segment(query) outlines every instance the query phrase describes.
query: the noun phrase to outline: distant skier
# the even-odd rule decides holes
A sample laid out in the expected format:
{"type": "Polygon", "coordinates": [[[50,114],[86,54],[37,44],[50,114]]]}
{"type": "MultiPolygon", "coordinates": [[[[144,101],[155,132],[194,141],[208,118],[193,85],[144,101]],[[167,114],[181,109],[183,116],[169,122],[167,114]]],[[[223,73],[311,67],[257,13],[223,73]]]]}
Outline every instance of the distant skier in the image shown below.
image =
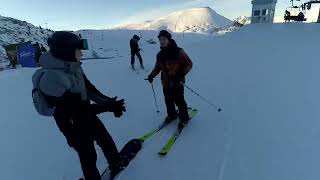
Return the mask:
{"type": "Polygon", "coordinates": [[[137,56],[140,62],[140,65],[141,69],[144,69],[143,61],[140,53],[141,48],[140,50],[139,45],[138,43],[140,39],[139,36],[135,35],[134,35],[132,39],[130,40],[131,56],[131,66],[134,71],[135,69],[134,65],[135,61],[135,56],[137,56]]]}
{"type": "Polygon", "coordinates": [[[297,17],[297,21],[300,22],[305,21],[305,16],[303,12],[300,12],[297,17]]]}
{"type": "Polygon", "coordinates": [[[84,48],[83,41],[75,34],[68,32],[56,32],[47,40],[51,51],[42,55],[40,63],[44,71],[39,77],[39,88],[45,96],[48,103],[51,107],[55,107],[53,115],[57,125],[66,138],[68,144],[76,150],[79,156],[83,172],[86,180],[101,180],[100,174],[96,166],[97,155],[94,141],[101,147],[104,154],[108,161],[111,174],[116,174],[122,170],[122,167],[127,165],[127,160],[120,155],[112,138],[105,127],[96,114],[104,112],[113,112],[116,117],[121,117],[126,110],[124,100],[117,100],[117,98],[111,98],[102,94],[87,78],[81,66],[80,60],[82,55],[80,50],[84,48]],[[96,102],[92,105],[90,101],[96,102]]]}
{"type": "Polygon", "coordinates": [[[180,121],[178,128],[181,129],[188,123],[189,119],[188,111],[187,109],[188,107],[184,97],[184,87],[182,83],[186,82],[185,81],[185,77],[189,72],[192,68],[192,62],[188,56],[183,49],[178,47],[176,43],[172,38],[172,36],[167,30],[161,30],[158,37],[160,42],[160,46],[161,50],[157,55],[156,65],[155,65],[154,69],[148,77],[148,82],[152,83],[154,78],[161,72],[161,78],[163,87],[163,91],[167,108],[167,113],[168,115],[165,121],[170,122],[174,120],[179,116],[180,121]],[[177,106],[179,111],[179,115],[177,113],[175,105],[177,106]]]}
{"type": "Polygon", "coordinates": [[[38,65],[39,63],[40,56],[42,55],[42,54],[40,46],[38,42],[36,42],[33,46],[35,49],[35,59],[37,63],[38,65]]]}

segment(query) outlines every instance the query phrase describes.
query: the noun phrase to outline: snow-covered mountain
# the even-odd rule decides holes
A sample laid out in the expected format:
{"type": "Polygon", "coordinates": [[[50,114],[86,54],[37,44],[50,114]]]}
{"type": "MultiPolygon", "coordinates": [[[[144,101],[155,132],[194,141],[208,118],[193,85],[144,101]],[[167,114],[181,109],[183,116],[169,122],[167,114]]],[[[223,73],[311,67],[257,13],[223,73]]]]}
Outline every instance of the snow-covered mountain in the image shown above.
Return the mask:
{"type": "Polygon", "coordinates": [[[219,30],[217,29],[222,29],[232,25],[232,21],[219,14],[215,11],[209,7],[205,7],[203,8],[196,8],[184,10],[172,13],[167,16],[159,18],[155,20],[142,22],[143,23],[136,23],[121,25],[117,26],[116,29],[121,29],[142,30],[158,30],[165,29],[169,30],[173,32],[209,32],[209,33],[219,30]]]}
{"type": "Polygon", "coordinates": [[[37,27],[27,22],[16,19],[13,18],[0,16],[0,62],[4,58],[6,57],[5,52],[3,48],[3,46],[16,43],[26,42],[30,41],[33,43],[37,42],[46,46],[47,37],[52,33],[52,31],[37,27]]]}

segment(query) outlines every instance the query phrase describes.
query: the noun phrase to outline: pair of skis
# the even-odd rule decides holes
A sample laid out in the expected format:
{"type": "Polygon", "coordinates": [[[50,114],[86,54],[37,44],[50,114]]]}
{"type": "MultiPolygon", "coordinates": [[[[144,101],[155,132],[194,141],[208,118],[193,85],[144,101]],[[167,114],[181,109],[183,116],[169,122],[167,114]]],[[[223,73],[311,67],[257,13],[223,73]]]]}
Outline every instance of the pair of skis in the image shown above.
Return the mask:
{"type": "MultiPolygon", "coordinates": [[[[171,136],[167,142],[161,149],[158,153],[161,156],[165,156],[171,149],[180,135],[183,129],[177,129],[173,135],[171,136]]],[[[170,124],[171,122],[169,123],[163,122],[161,125],[154,130],[146,134],[139,139],[143,142],[149,139],[158,132],[170,124]]],[[[196,109],[188,108],[188,112],[190,119],[191,120],[198,112],[198,110],[196,109]]],[[[172,122],[175,121],[174,119],[172,122]]]]}

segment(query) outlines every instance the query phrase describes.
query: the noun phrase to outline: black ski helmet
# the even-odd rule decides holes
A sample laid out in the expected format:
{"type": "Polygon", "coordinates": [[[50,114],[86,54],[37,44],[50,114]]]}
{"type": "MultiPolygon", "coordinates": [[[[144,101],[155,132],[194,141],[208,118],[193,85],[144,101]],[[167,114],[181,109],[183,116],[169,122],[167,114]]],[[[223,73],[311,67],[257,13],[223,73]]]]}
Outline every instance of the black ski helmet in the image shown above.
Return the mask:
{"type": "Polygon", "coordinates": [[[141,38],[137,35],[135,35],[134,34],[133,39],[135,39],[139,41],[140,39],[141,38]]]}
{"type": "Polygon", "coordinates": [[[64,31],[59,31],[52,34],[53,35],[48,38],[48,44],[50,48],[50,51],[54,57],[66,61],[70,61],[74,62],[77,61],[75,55],[75,50],[78,49],[84,49],[83,44],[83,40],[82,40],[76,35],[70,32],[64,31]]]}
{"type": "Polygon", "coordinates": [[[168,40],[172,39],[172,35],[166,30],[161,30],[159,33],[158,38],[162,37],[166,37],[168,40]]]}

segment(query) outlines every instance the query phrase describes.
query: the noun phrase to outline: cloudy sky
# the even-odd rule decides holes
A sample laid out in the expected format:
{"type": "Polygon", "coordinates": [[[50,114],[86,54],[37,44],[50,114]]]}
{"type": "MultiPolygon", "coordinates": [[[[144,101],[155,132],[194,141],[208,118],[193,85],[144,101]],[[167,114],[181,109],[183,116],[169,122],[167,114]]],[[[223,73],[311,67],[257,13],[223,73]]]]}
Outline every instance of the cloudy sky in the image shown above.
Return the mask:
{"type": "MultiPolygon", "coordinates": [[[[156,18],[178,10],[189,8],[209,6],[221,14],[230,19],[233,19],[242,15],[250,16],[251,10],[251,0],[89,0],[34,0],[0,0],[0,15],[13,17],[30,22],[36,25],[41,25],[45,27],[45,23],[48,23],[48,27],[57,30],[76,30],[86,28],[92,28],[96,29],[109,28],[119,24],[148,20],[156,18]]],[[[277,15],[282,16],[285,8],[288,4],[289,0],[278,0],[277,15]]]]}

